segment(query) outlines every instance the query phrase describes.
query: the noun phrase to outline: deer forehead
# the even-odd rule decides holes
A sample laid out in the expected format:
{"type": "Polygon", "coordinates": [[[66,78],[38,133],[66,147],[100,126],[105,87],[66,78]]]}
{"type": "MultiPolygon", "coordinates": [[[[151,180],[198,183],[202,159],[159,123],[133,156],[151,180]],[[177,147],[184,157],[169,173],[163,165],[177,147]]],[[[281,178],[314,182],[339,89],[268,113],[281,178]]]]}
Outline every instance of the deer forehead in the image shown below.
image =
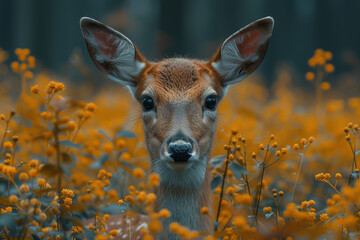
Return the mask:
{"type": "Polygon", "coordinates": [[[156,102],[159,104],[166,102],[179,101],[201,102],[204,95],[213,94],[221,95],[221,87],[217,80],[217,76],[211,68],[205,63],[198,60],[185,59],[181,58],[173,58],[171,59],[166,59],[160,62],[152,64],[146,72],[138,87],[137,92],[138,97],[144,94],[149,94],[156,98],[156,102]]]}

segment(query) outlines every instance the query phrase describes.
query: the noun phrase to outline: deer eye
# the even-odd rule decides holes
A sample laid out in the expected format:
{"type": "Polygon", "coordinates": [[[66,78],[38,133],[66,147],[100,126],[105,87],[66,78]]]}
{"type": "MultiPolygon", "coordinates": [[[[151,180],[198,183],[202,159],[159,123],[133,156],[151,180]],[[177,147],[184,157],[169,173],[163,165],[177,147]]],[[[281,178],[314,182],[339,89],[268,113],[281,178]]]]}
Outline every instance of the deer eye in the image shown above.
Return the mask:
{"type": "Polygon", "coordinates": [[[145,111],[149,111],[154,109],[155,107],[155,105],[153,99],[149,97],[144,97],[142,102],[143,110],[145,111]]]}
{"type": "Polygon", "coordinates": [[[205,108],[209,109],[210,110],[215,110],[216,106],[217,100],[216,96],[210,96],[206,98],[205,103],[205,108]]]}

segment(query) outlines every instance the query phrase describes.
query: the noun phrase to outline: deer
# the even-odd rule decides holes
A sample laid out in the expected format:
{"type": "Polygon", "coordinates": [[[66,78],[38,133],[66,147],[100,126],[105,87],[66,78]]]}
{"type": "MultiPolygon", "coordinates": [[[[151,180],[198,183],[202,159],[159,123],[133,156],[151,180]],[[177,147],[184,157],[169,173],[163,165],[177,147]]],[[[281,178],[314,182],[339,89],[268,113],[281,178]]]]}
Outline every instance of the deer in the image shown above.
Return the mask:
{"type": "MultiPolygon", "coordinates": [[[[209,168],[209,158],[213,145],[217,122],[217,107],[226,94],[230,86],[241,81],[251,74],[260,65],[266,54],[273,29],[274,21],[272,17],[266,17],[253,22],[237,31],[228,37],[217,50],[210,60],[202,60],[182,58],[169,58],[156,62],[148,61],[128,37],[106,25],[88,17],[83,17],[80,22],[82,33],[90,56],[97,68],[111,79],[127,87],[134,98],[142,106],[142,118],[145,141],[150,157],[150,171],[158,174],[161,180],[156,193],[158,197],[155,203],[158,209],[167,208],[171,213],[171,217],[163,221],[166,239],[180,239],[167,229],[171,222],[176,222],[192,230],[210,233],[214,231],[212,222],[209,217],[201,214],[201,208],[205,206],[212,210],[210,183],[211,175],[209,168]]],[[[109,225],[114,225],[117,220],[113,219],[109,225]]],[[[117,225],[122,226],[120,220],[117,225]]]]}

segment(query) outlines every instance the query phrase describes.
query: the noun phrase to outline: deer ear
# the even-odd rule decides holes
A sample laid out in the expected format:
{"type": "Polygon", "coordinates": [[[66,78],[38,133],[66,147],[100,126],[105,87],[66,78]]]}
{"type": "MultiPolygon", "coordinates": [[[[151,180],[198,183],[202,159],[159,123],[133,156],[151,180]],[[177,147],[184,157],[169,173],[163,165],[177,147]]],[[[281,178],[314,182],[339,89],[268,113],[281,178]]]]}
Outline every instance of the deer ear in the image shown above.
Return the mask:
{"type": "Polygon", "coordinates": [[[213,67],[223,78],[221,83],[224,87],[238,82],[242,80],[252,73],[259,65],[262,61],[266,53],[273,28],[274,22],[273,18],[269,17],[265,17],[254,22],[232,34],[228,39],[227,38],[215,54],[210,62],[213,67]]]}
{"type": "Polygon", "coordinates": [[[147,64],[146,60],[140,53],[130,40],[126,36],[103,24],[91,18],[84,17],[80,19],[80,24],[87,48],[90,55],[97,68],[109,76],[113,80],[130,87],[135,87],[137,83],[135,79],[141,72],[147,64]]]}

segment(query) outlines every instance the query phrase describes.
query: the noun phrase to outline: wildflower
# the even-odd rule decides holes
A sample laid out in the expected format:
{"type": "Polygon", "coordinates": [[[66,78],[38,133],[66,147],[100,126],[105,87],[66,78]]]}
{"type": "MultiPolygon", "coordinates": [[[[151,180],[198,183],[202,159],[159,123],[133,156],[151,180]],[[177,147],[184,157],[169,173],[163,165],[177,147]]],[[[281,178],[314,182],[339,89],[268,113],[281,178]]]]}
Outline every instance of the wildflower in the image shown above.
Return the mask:
{"type": "Polygon", "coordinates": [[[31,178],[36,178],[40,175],[38,171],[39,170],[32,168],[34,169],[30,169],[28,173],[31,178]]]}
{"type": "Polygon", "coordinates": [[[202,207],[201,210],[202,214],[208,214],[208,207],[202,207]]]}
{"type": "Polygon", "coordinates": [[[28,185],[26,184],[22,184],[20,187],[21,192],[26,193],[30,191],[28,190],[30,190],[28,185]]]}
{"type": "Polygon", "coordinates": [[[123,160],[128,161],[131,159],[131,155],[127,152],[126,152],[122,154],[121,157],[123,160]]]}
{"type": "Polygon", "coordinates": [[[118,231],[114,229],[110,231],[109,234],[110,236],[115,237],[118,235],[118,231]]]}
{"type": "Polygon", "coordinates": [[[157,232],[161,231],[162,227],[161,223],[157,220],[151,220],[149,223],[148,228],[150,232],[157,233],[157,232]]]}
{"type": "Polygon", "coordinates": [[[309,200],[311,201],[308,201],[309,206],[314,206],[315,205],[315,201],[313,200],[309,200]]]}
{"type": "Polygon", "coordinates": [[[329,217],[326,213],[321,213],[319,219],[320,217],[320,221],[326,221],[330,218],[329,217]]]}
{"type": "Polygon", "coordinates": [[[74,194],[72,190],[68,189],[63,189],[61,193],[63,194],[61,195],[72,198],[74,197],[74,194]]]}
{"type": "Polygon", "coordinates": [[[325,180],[327,180],[331,178],[331,175],[329,173],[325,173],[325,180]]]}
{"type": "Polygon", "coordinates": [[[252,156],[251,154],[252,158],[256,158],[256,153],[254,152],[252,152],[252,156]]]}
{"type": "Polygon", "coordinates": [[[13,147],[13,146],[12,142],[8,141],[6,141],[5,143],[4,141],[3,147],[6,149],[12,149],[13,147]]]}
{"type": "Polygon", "coordinates": [[[57,82],[54,88],[55,93],[56,92],[63,91],[65,88],[64,84],[60,82],[57,82]]]}
{"type": "Polygon", "coordinates": [[[121,198],[118,202],[119,205],[122,205],[124,202],[121,198]]]}
{"type": "Polygon", "coordinates": [[[139,202],[144,202],[146,199],[146,192],[142,191],[138,194],[137,199],[139,202]]]}
{"type": "Polygon", "coordinates": [[[330,73],[334,72],[334,68],[335,70],[334,65],[330,64],[326,64],[325,67],[325,71],[329,73],[330,73]]]}
{"type": "Polygon", "coordinates": [[[315,138],[311,136],[311,137],[308,138],[309,143],[313,143],[315,140],[315,138]]]}
{"type": "Polygon", "coordinates": [[[4,114],[0,114],[0,120],[5,120],[5,115],[4,114]]]}
{"type": "Polygon", "coordinates": [[[259,146],[260,150],[264,150],[265,149],[265,145],[264,144],[260,144],[259,146]]]}
{"type": "Polygon", "coordinates": [[[30,201],[30,205],[33,206],[37,205],[38,204],[38,200],[36,198],[32,198],[30,201]]]}
{"type": "Polygon", "coordinates": [[[234,193],[234,188],[230,186],[231,187],[229,187],[224,191],[228,194],[230,194],[234,193]]]}
{"type": "Polygon", "coordinates": [[[19,177],[20,181],[24,182],[28,182],[27,181],[29,177],[27,173],[23,172],[22,171],[19,175],[19,177]]]}
{"type": "Polygon", "coordinates": [[[24,72],[27,68],[27,64],[25,63],[21,63],[19,68],[21,72],[24,72]]]}
{"type": "Polygon", "coordinates": [[[113,151],[113,147],[114,148],[112,143],[110,142],[106,142],[105,144],[104,142],[102,149],[103,147],[103,150],[109,154],[113,151]]]}
{"type": "Polygon", "coordinates": [[[33,78],[34,74],[30,71],[26,71],[24,74],[24,78],[29,79],[33,78]]]}
{"type": "Polygon", "coordinates": [[[329,51],[325,51],[323,55],[326,60],[331,60],[332,58],[333,57],[331,52],[329,51]]]}
{"type": "Polygon", "coordinates": [[[153,193],[149,193],[148,195],[147,193],[146,199],[146,203],[149,204],[153,203],[156,199],[158,197],[153,193]]]}
{"type": "Polygon", "coordinates": [[[282,147],[281,152],[284,154],[288,153],[288,149],[287,148],[283,148],[282,147]]]}
{"type": "Polygon", "coordinates": [[[159,217],[162,218],[169,218],[170,216],[171,215],[169,210],[165,209],[161,209],[159,212],[159,217]]]}
{"type": "Polygon", "coordinates": [[[91,102],[87,104],[85,108],[87,111],[94,112],[97,108],[97,106],[92,102],[91,102]]]}
{"type": "Polygon", "coordinates": [[[245,226],[247,221],[245,217],[243,216],[237,216],[233,219],[232,223],[235,227],[239,227],[240,228],[245,226]]]}
{"type": "Polygon", "coordinates": [[[40,188],[45,186],[46,181],[44,180],[46,179],[40,178],[37,179],[37,184],[40,188]]]}
{"type": "Polygon", "coordinates": [[[278,158],[281,154],[281,153],[278,149],[278,151],[276,151],[276,155],[278,158]]]}
{"type": "Polygon", "coordinates": [[[356,133],[359,129],[359,128],[358,124],[354,124],[353,128],[355,132],[356,130],[356,133]]]}
{"type": "Polygon", "coordinates": [[[172,232],[174,232],[174,233],[178,231],[180,227],[180,224],[176,222],[172,222],[169,226],[169,230],[172,232]]]}
{"type": "Polygon", "coordinates": [[[245,193],[243,194],[239,194],[235,193],[233,194],[234,198],[234,201],[240,204],[251,204],[252,198],[249,194],[245,193]]]}
{"type": "Polygon", "coordinates": [[[321,89],[325,91],[330,90],[331,86],[330,83],[326,82],[322,82],[321,85],[321,89]]]}
{"type": "Polygon", "coordinates": [[[18,201],[18,199],[16,195],[11,195],[9,198],[10,205],[11,204],[16,204],[18,201]]]}
{"type": "Polygon", "coordinates": [[[297,143],[293,145],[293,150],[299,150],[299,143],[298,145],[297,143]]]}
{"type": "Polygon", "coordinates": [[[325,174],[324,173],[320,173],[315,175],[315,179],[319,181],[325,179],[325,174]]]}
{"type": "Polygon", "coordinates": [[[70,131],[72,131],[76,130],[77,126],[77,124],[73,121],[69,121],[66,126],[68,127],[66,128],[70,131]]]}
{"type": "Polygon", "coordinates": [[[284,195],[284,192],[283,191],[279,191],[279,195],[280,197],[284,195]]]}
{"type": "Polygon", "coordinates": [[[312,72],[307,72],[305,75],[306,80],[311,81],[313,81],[315,78],[315,74],[312,72]]]}
{"type": "Polygon", "coordinates": [[[146,234],[143,236],[143,240],[153,240],[153,239],[152,235],[148,234],[146,234]]]}
{"type": "Polygon", "coordinates": [[[144,170],[140,168],[135,168],[132,173],[133,176],[138,179],[143,178],[145,175],[144,170]]]}
{"type": "Polygon", "coordinates": [[[340,173],[336,173],[335,176],[336,179],[339,180],[343,177],[342,176],[340,173]]]}
{"type": "Polygon", "coordinates": [[[29,68],[35,68],[35,57],[33,56],[29,56],[27,60],[28,60],[28,64],[29,68]]]}
{"type": "Polygon", "coordinates": [[[272,208],[269,206],[270,207],[265,207],[264,206],[263,211],[267,213],[271,213],[272,212],[272,208]]]}
{"type": "Polygon", "coordinates": [[[19,70],[19,65],[20,67],[19,62],[15,61],[13,62],[12,62],[10,66],[13,72],[17,73],[19,70]]]}

